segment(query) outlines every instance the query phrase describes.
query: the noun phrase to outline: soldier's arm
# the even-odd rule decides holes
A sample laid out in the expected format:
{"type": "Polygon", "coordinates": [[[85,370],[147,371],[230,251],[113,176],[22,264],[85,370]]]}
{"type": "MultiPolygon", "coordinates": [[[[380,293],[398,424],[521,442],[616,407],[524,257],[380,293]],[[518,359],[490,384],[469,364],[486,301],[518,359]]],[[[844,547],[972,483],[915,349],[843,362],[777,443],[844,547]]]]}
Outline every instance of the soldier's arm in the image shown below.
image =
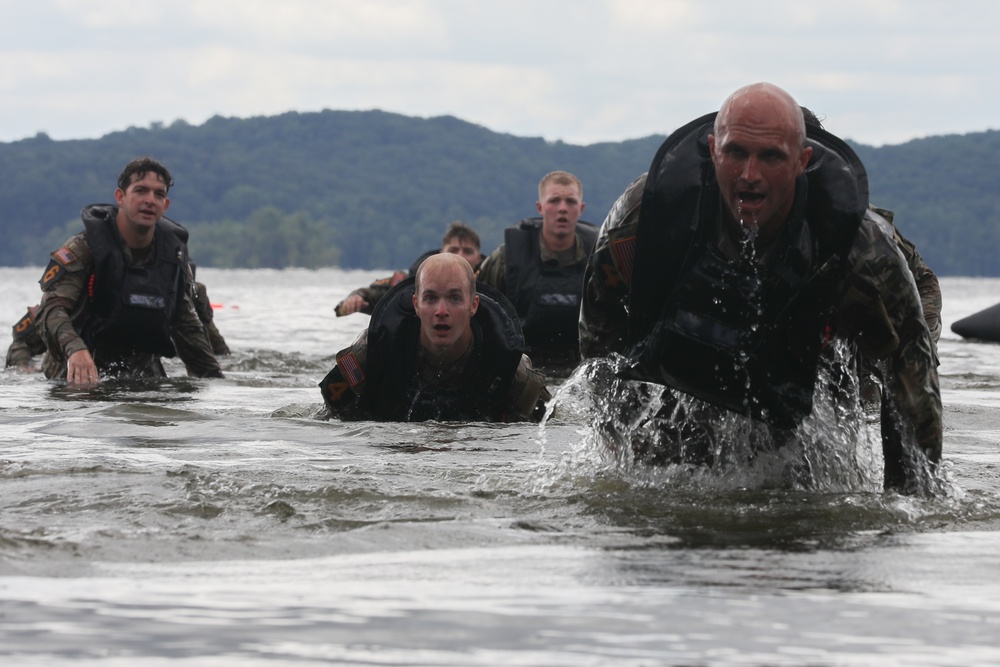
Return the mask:
{"type": "Polygon", "coordinates": [[[195,282],[194,305],[199,318],[204,326],[211,348],[216,356],[230,354],[230,350],[223,336],[214,323],[214,312],[208,296],[206,287],[203,283],[195,282]]]}
{"type": "Polygon", "coordinates": [[[13,367],[23,371],[33,370],[31,358],[46,351],[45,345],[35,325],[37,307],[28,310],[25,314],[12,328],[12,342],[8,349],[5,366],[9,368],[13,367]]]}
{"type": "Polygon", "coordinates": [[[370,315],[373,313],[375,305],[381,300],[390,289],[407,277],[407,272],[397,271],[391,276],[373,281],[369,286],[353,290],[346,298],[335,306],[335,312],[338,317],[349,315],[359,312],[370,315]]]}
{"type": "Polygon", "coordinates": [[[363,419],[367,417],[360,409],[359,400],[364,391],[365,382],[367,346],[367,330],[364,330],[351,346],[338,352],[335,365],[319,384],[328,417],[334,416],[346,421],[363,419]]]}
{"type": "Polygon", "coordinates": [[[482,263],[476,276],[477,282],[488,285],[496,289],[502,293],[506,294],[506,265],[505,246],[501,245],[492,252],[482,263]]]}
{"type": "Polygon", "coordinates": [[[35,321],[35,325],[48,351],[62,366],[61,371],[66,372],[66,362],[77,353],[88,353],[74,358],[78,360],[89,355],[86,345],[73,326],[73,317],[87,305],[86,284],[91,273],[91,254],[84,235],[80,234],[72,238],[61,248],[53,253],[40,281],[42,295],[35,321]]]}
{"type": "Polygon", "coordinates": [[[920,297],[925,319],[933,341],[936,345],[940,339],[942,328],[941,313],[943,305],[942,294],[939,281],[936,275],[926,263],[912,242],[903,236],[895,224],[893,211],[872,206],[872,210],[886,219],[892,227],[894,241],[904,256],[908,267],[914,278],[920,297]]]}
{"type": "Polygon", "coordinates": [[[25,340],[14,339],[8,349],[5,364],[5,368],[15,368],[19,370],[30,370],[33,355],[29,346],[25,340]]]}
{"type": "Polygon", "coordinates": [[[530,421],[539,422],[544,415],[546,402],[551,399],[551,395],[546,386],[544,375],[539,371],[533,368],[530,358],[522,354],[509,395],[507,421],[530,421]]]}
{"type": "Polygon", "coordinates": [[[194,304],[193,278],[190,273],[190,269],[186,265],[187,275],[182,284],[181,297],[177,306],[178,311],[175,322],[173,337],[173,341],[189,375],[204,378],[219,378],[223,377],[219,363],[213,352],[206,330],[199,317],[194,304]]]}
{"type": "Polygon", "coordinates": [[[891,407],[887,415],[903,441],[912,440],[932,463],[939,461],[942,453],[943,429],[943,415],[934,344],[926,322],[918,291],[904,258],[892,239],[892,232],[867,219],[861,226],[851,256],[853,274],[859,281],[852,303],[842,302],[840,310],[847,326],[854,331],[863,354],[870,359],[881,361],[886,367],[886,397],[891,407]]]}
{"type": "Polygon", "coordinates": [[[623,352],[626,342],[631,258],[634,252],[642,192],[645,184],[645,174],[634,181],[613,205],[604,223],[585,272],[579,327],[582,358],[605,356],[613,352],[623,352]]]}

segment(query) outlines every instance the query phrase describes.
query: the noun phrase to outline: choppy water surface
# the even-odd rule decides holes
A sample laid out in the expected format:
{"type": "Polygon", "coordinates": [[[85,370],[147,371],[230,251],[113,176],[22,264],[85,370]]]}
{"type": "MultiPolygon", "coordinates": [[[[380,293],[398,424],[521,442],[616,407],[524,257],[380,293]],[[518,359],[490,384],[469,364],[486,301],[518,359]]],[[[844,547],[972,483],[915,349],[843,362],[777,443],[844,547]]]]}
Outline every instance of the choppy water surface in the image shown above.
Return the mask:
{"type": "MultiPolygon", "coordinates": [[[[870,428],[838,428],[835,407],[814,425],[807,450],[816,477],[810,485],[789,484],[781,456],[721,471],[622,465],[609,455],[589,423],[611,392],[597,393],[600,369],[564,381],[547,425],[339,423],[314,419],[321,402],[316,384],[366,323],[367,316],[334,317],[332,305],[378,272],[226,271],[202,268],[219,326],[235,353],[223,361],[226,380],[185,379],[180,363],[168,362],[171,380],[149,384],[108,384],[92,391],[72,391],[32,374],[0,373],[0,659],[4,664],[197,665],[318,664],[379,665],[1000,665],[1000,391],[1000,345],[965,342],[947,331],[952,321],[1000,301],[1000,280],[944,279],[946,334],[940,346],[946,419],[944,476],[935,496],[918,498],[881,493],[870,428]]],[[[37,296],[38,269],[1,269],[0,321],[12,325],[37,296]]]]}

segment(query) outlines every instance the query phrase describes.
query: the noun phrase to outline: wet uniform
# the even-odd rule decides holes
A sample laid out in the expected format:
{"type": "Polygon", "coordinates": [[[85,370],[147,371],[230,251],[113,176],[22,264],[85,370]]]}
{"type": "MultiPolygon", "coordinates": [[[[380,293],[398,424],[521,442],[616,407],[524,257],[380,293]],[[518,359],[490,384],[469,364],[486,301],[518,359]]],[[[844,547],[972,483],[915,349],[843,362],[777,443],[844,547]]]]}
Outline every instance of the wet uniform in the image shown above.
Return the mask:
{"type": "Polygon", "coordinates": [[[30,367],[34,356],[45,352],[45,345],[38,333],[35,324],[35,318],[39,307],[33,306],[28,308],[25,314],[12,328],[12,342],[8,349],[6,358],[5,367],[26,368],[30,367]]]}
{"type": "Polygon", "coordinates": [[[463,357],[445,367],[437,367],[419,344],[419,321],[412,309],[413,278],[396,287],[381,300],[368,327],[351,346],[336,353],[337,364],[319,385],[329,414],[347,420],[409,421],[538,421],[543,414],[544,402],[550,398],[542,374],[533,369],[530,359],[521,352],[523,340],[509,304],[502,304],[503,297],[486,287],[479,287],[480,305],[471,322],[475,341],[463,357]]]}
{"type": "Polygon", "coordinates": [[[42,368],[48,378],[65,378],[67,357],[80,350],[89,349],[101,374],[155,377],[166,376],[159,357],[179,354],[189,375],[200,377],[222,377],[221,371],[194,305],[193,280],[186,255],[186,234],[180,226],[164,218],[158,223],[154,242],[147,248],[132,250],[122,242],[115,226],[117,205],[93,205],[85,208],[82,215],[87,231],[73,237],[61,248],[55,252],[40,282],[43,290],[36,325],[47,349],[42,368]],[[93,249],[95,239],[102,250],[96,258],[93,249]]]}
{"type": "Polygon", "coordinates": [[[597,228],[586,221],[577,221],[575,242],[572,248],[559,252],[550,250],[541,239],[541,217],[527,219],[505,230],[505,243],[497,248],[483,263],[476,279],[481,283],[489,285],[507,296],[515,306],[522,325],[529,353],[539,366],[551,370],[572,370],[579,362],[578,322],[583,278],[589,256],[597,237],[597,228]]]}
{"type": "MultiPolygon", "coordinates": [[[[667,139],[661,152],[687,144],[684,172],[675,175],[676,162],[655,162],[649,173],[659,174],[658,188],[648,188],[648,173],[633,182],[610,210],[588,267],[580,323],[581,351],[585,359],[617,352],[631,359],[639,378],[670,385],[726,408],[787,426],[809,412],[817,358],[832,335],[850,340],[870,367],[880,367],[892,415],[883,414],[883,427],[902,431],[934,462],[941,458],[942,412],[935,347],[916,286],[889,221],[867,207],[867,184],[862,170],[857,184],[836,182],[843,172],[820,172],[836,160],[828,150],[826,164],[813,168],[820,147],[814,146],[813,161],[797,187],[798,224],[787,224],[777,240],[749,261],[741,257],[741,242],[723,222],[704,134],[711,130],[711,116],[688,125],[667,139]],[[818,203],[841,187],[863,189],[849,216],[818,203]],[[729,353],[738,359],[741,349],[750,353],[744,364],[745,375],[733,374],[731,386],[713,376],[729,353]],[[746,293],[747,288],[758,302],[748,309],[746,293]],[[659,215],[641,215],[647,205],[659,215]],[[721,308],[713,303],[730,298],[721,308]]],[[[925,296],[929,321],[939,320],[940,302],[930,287],[925,296]]],[[[897,473],[899,452],[886,452],[887,480],[897,473]]],[[[809,128],[809,138],[833,136],[809,128]]]]}

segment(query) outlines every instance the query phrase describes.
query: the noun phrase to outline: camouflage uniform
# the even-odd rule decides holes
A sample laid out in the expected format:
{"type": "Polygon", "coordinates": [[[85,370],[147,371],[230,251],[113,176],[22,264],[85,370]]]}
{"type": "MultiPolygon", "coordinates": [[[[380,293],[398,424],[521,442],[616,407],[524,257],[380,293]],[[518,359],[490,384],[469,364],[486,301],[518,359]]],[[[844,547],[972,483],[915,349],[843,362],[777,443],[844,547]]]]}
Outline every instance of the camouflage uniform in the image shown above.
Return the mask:
{"type": "MultiPolygon", "coordinates": [[[[506,295],[506,256],[505,245],[499,245],[483,262],[476,276],[479,283],[490,285],[506,295]]],[[[555,262],[561,267],[570,266],[579,262],[587,257],[586,247],[578,234],[572,251],[558,252],[552,251],[543,243],[539,244],[542,262],[555,262]]]]}
{"type": "MultiPolygon", "coordinates": [[[[894,239],[894,230],[889,221],[871,210],[862,221],[850,251],[835,310],[839,319],[833,335],[846,337],[856,344],[867,364],[881,365],[890,403],[901,416],[905,428],[912,429],[912,437],[932,462],[940,460],[942,443],[942,408],[936,368],[936,352],[930,331],[940,332],[940,291],[935,278],[913,249],[911,260],[918,269],[911,274],[894,239]],[[918,296],[914,275],[920,279],[925,288],[918,296]]],[[[591,257],[585,280],[580,323],[581,353],[586,358],[625,352],[628,330],[628,301],[640,210],[647,174],[633,182],[611,208],[591,257]]]]}
{"type": "Polygon", "coordinates": [[[8,349],[5,365],[8,368],[13,367],[27,371],[31,366],[32,359],[35,355],[42,354],[45,350],[45,345],[38,333],[35,324],[35,318],[39,306],[31,306],[26,313],[12,328],[12,342],[8,349]]]}
{"type": "MultiPolygon", "coordinates": [[[[347,296],[360,296],[369,304],[357,312],[371,315],[376,305],[392,287],[408,277],[408,273],[401,271],[397,271],[391,276],[373,281],[368,287],[362,287],[354,290],[347,296]]],[[[335,306],[335,311],[340,317],[343,301],[335,306]]]]}
{"type": "Polygon", "coordinates": [[[207,287],[202,282],[195,282],[193,303],[198,316],[205,328],[213,353],[217,356],[229,355],[231,351],[224,338],[214,322],[214,312],[207,294],[207,287]]]}
{"type": "MultiPolygon", "coordinates": [[[[323,387],[328,412],[344,420],[366,420],[374,417],[361,408],[357,399],[365,394],[365,374],[367,369],[368,332],[366,328],[353,344],[337,353],[337,367],[328,379],[336,380],[323,387]],[[331,399],[336,405],[331,405],[331,399]]],[[[552,397],[545,386],[544,376],[533,368],[530,358],[522,354],[506,402],[505,421],[540,421],[544,411],[544,403],[552,397]]],[[[427,357],[422,348],[418,345],[417,375],[423,391],[429,392],[454,390],[462,386],[468,363],[475,351],[471,346],[468,352],[446,369],[435,367],[427,357]]]]}
{"type": "MultiPolygon", "coordinates": [[[[63,248],[53,253],[50,269],[62,274],[52,281],[47,273],[42,279],[43,291],[36,323],[47,349],[42,365],[47,378],[58,379],[66,377],[68,356],[87,347],[74,325],[74,321],[83,322],[90,314],[90,298],[86,290],[93,270],[93,261],[86,233],[81,233],[69,239],[63,248]]],[[[177,317],[172,337],[178,353],[190,375],[198,377],[223,377],[218,362],[214,356],[203,325],[194,307],[194,296],[190,288],[195,282],[187,265],[187,283],[189,290],[183,293],[177,306],[177,317]]],[[[125,364],[130,374],[147,377],[162,377],[166,375],[159,357],[153,354],[136,352],[130,355],[125,364]]],[[[126,258],[133,264],[147,264],[155,258],[154,244],[141,250],[125,249],[126,258]]]]}
{"type": "MultiPolygon", "coordinates": [[[[348,296],[360,296],[368,305],[356,312],[372,315],[374,308],[390,289],[407,278],[415,276],[416,272],[420,265],[426,258],[441,253],[441,249],[433,249],[424,253],[415,260],[407,271],[396,271],[391,276],[373,281],[368,287],[363,287],[353,290],[348,296]]],[[[341,317],[343,301],[335,305],[335,313],[341,317]]],[[[478,265],[474,270],[478,269],[478,265]]]]}
{"type": "MultiPolygon", "coordinates": [[[[578,222],[573,246],[563,251],[553,251],[543,242],[541,234],[541,218],[529,218],[518,224],[514,229],[528,230],[531,225],[537,225],[538,245],[537,254],[523,262],[538,262],[538,266],[526,266],[519,271],[520,285],[508,285],[508,243],[517,242],[516,237],[506,236],[506,243],[499,246],[484,260],[477,274],[477,282],[495,288],[513,301],[521,321],[531,358],[548,376],[567,377],[580,363],[576,323],[583,269],[597,230],[595,226],[582,220],[578,222]],[[560,304],[559,308],[552,308],[554,303],[560,304]],[[560,313],[553,318],[553,311],[560,313]]],[[[531,245],[530,236],[521,247],[522,251],[531,245]]]]}
{"type": "MultiPolygon", "coordinates": [[[[47,349],[33,321],[39,306],[32,306],[24,317],[13,326],[13,340],[7,352],[6,366],[26,369],[30,367],[33,356],[43,354],[47,349]]],[[[194,304],[199,317],[205,327],[213,352],[217,356],[230,354],[230,350],[224,338],[214,323],[214,314],[207,293],[207,289],[203,283],[196,282],[194,304]]]]}
{"type": "Polygon", "coordinates": [[[903,237],[894,223],[894,211],[871,206],[871,210],[884,218],[892,227],[893,238],[897,246],[902,253],[913,276],[921,299],[925,321],[932,339],[936,346],[940,339],[942,328],[941,312],[943,303],[941,290],[939,281],[936,275],[924,261],[912,242],[903,237]]]}

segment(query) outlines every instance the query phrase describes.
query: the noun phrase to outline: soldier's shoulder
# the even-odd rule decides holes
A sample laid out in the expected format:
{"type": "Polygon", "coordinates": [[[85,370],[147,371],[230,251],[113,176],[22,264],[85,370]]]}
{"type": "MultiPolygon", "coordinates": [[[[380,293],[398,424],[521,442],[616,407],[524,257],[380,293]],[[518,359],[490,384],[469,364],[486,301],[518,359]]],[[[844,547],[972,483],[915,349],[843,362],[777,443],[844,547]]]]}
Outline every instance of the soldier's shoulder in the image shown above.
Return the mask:
{"type": "Polygon", "coordinates": [[[40,281],[40,285],[44,290],[60,281],[64,276],[89,270],[92,263],[91,250],[85,234],[82,233],[72,237],[58,249],[51,253],[49,262],[40,281]]]}
{"type": "Polygon", "coordinates": [[[83,270],[91,262],[91,248],[87,238],[86,233],[82,232],[71,237],[58,249],[52,252],[50,257],[62,265],[69,271],[83,270]]]}
{"type": "Polygon", "coordinates": [[[607,233],[624,228],[632,228],[637,224],[647,177],[647,173],[643,173],[629,184],[623,193],[612,206],[603,225],[603,231],[607,233]]]}

